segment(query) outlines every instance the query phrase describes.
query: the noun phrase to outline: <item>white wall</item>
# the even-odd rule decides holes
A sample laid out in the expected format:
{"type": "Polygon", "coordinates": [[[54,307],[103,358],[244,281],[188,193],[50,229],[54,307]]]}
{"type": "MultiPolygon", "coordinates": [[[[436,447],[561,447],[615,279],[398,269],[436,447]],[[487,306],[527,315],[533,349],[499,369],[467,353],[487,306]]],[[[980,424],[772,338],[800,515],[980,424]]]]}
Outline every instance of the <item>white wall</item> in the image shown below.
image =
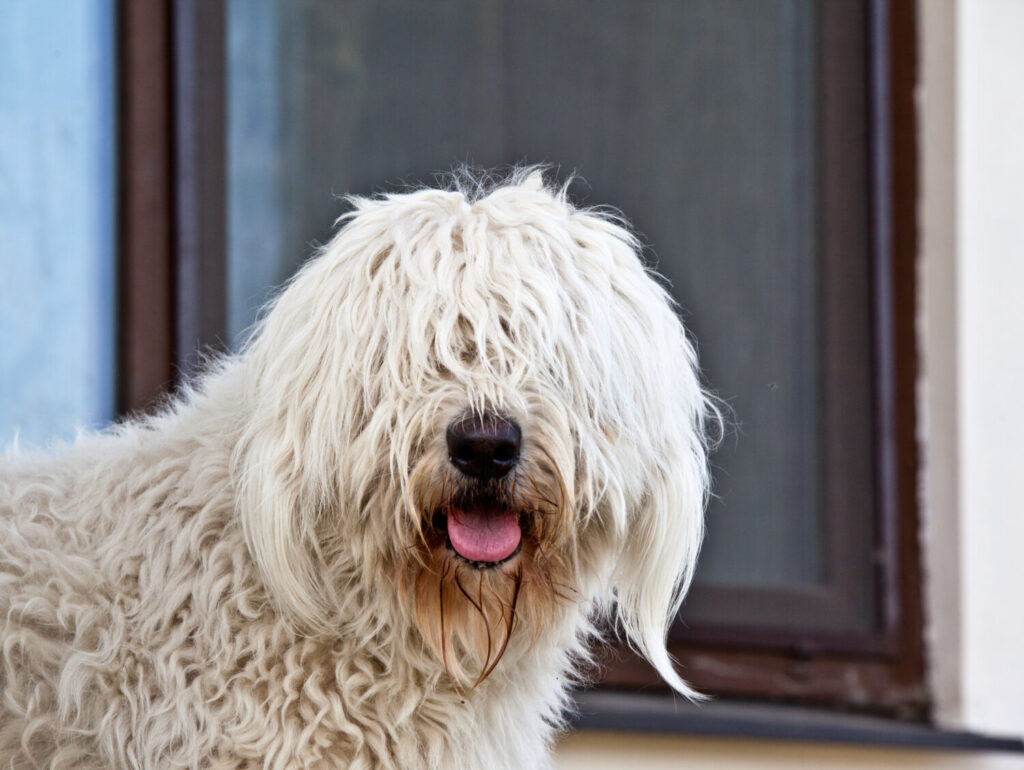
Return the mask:
{"type": "Polygon", "coordinates": [[[1024,459],[1019,436],[1024,434],[1024,409],[1018,408],[1024,389],[1024,140],[1024,4],[1018,0],[926,0],[921,4],[922,78],[919,103],[922,126],[922,252],[920,261],[922,382],[921,387],[924,529],[932,687],[940,723],[989,733],[1024,734],[1024,613],[1018,610],[1017,588],[1024,584],[1024,562],[1018,548],[1024,540],[1024,498],[1020,490],[1024,459]]]}
{"type": "Polygon", "coordinates": [[[1024,562],[1018,550],[1024,539],[1024,504],[1020,490],[1024,456],[1018,436],[1024,435],[1024,411],[1018,407],[1024,385],[1024,147],[1024,4],[1016,0],[927,0],[922,3],[922,84],[919,103],[922,122],[922,254],[920,259],[922,376],[921,398],[923,463],[924,536],[932,686],[940,723],[989,733],[1024,734],[1024,613],[1018,610],[1017,588],[1024,584],[1024,562]]]}
{"type": "Polygon", "coordinates": [[[957,346],[959,351],[960,515],[962,586],[962,721],[977,729],[1024,734],[1024,612],[1020,593],[1024,585],[1024,346],[1024,3],[1019,0],[964,0],[958,5],[957,150],[958,204],[957,264],[959,317],[957,346]]]}

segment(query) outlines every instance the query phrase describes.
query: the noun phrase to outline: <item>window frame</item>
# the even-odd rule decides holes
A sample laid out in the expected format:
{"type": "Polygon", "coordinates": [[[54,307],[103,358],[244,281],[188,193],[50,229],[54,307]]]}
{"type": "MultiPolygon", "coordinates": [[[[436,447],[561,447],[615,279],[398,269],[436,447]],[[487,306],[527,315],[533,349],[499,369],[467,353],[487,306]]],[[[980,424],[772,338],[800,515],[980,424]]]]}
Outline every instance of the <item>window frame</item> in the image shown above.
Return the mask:
{"type": "Polygon", "coordinates": [[[889,396],[879,384],[887,378],[888,360],[873,356],[879,331],[872,313],[864,313],[865,299],[876,306],[881,286],[875,269],[864,259],[884,252],[872,240],[870,203],[886,197],[884,182],[871,176],[870,159],[885,142],[864,117],[877,100],[864,73],[870,61],[868,46],[869,3],[852,0],[839,4],[823,3],[816,7],[818,98],[814,107],[818,117],[816,193],[818,314],[817,408],[819,464],[804,471],[818,476],[822,558],[826,572],[819,581],[807,584],[722,586],[697,583],[690,590],[681,618],[670,631],[670,639],[682,643],[696,641],[776,647],[815,645],[860,653],[877,649],[884,643],[871,627],[887,627],[889,619],[880,617],[878,597],[891,595],[895,588],[888,560],[871,561],[873,554],[890,546],[884,522],[892,517],[892,502],[882,482],[888,476],[885,453],[878,450],[887,440],[883,413],[889,396]]]}
{"type": "MultiPolygon", "coordinates": [[[[830,635],[796,627],[779,632],[714,625],[677,631],[670,638],[670,651],[680,664],[684,675],[697,689],[725,697],[795,702],[874,712],[895,717],[925,721],[931,717],[931,701],[925,679],[917,487],[918,467],[916,400],[917,344],[915,336],[917,228],[917,131],[914,96],[917,79],[916,4],[913,0],[871,0],[867,5],[869,96],[870,243],[874,338],[874,405],[877,491],[875,503],[879,633],[873,634],[830,635]]],[[[601,686],[612,689],[665,688],[655,673],[623,645],[604,651],[601,686]]],[[[830,32],[826,21],[824,50],[830,32]]],[[[775,608],[785,612],[784,599],[775,608]]]]}
{"type": "MultiPolygon", "coordinates": [[[[669,644],[685,675],[698,689],[724,696],[793,701],[872,711],[892,716],[926,720],[931,709],[924,673],[917,494],[915,289],[917,164],[914,89],[916,82],[916,6],[914,0],[867,0],[869,180],[869,232],[873,274],[875,440],[878,450],[876,515],[878,538],[879,634],[829,635],[798,628],[777,632],[709,626],[676,633],[669,644]]],[[[119,214],[120,280],[119,408],[122,413],[144,410],[196,367],[199,344],[221,349],[225,335],[226,213],[225,154],[225,3],[221,0],[123,0],[118,4],[120,193],[119,214]]],[[[602,688],[665,688],[649,667],[621,646],[602,649],[602,688]]]]}
{"type": "Polygon", "coordinates": [[[175,330],[176,244],[172,83],[171,23],[170,6],[165,0],[119,0],[116,11],[118,189],[117,216],[118,307],[117,336],[117,412],[122,416],[148,410],[176,383],[175,330]]]}

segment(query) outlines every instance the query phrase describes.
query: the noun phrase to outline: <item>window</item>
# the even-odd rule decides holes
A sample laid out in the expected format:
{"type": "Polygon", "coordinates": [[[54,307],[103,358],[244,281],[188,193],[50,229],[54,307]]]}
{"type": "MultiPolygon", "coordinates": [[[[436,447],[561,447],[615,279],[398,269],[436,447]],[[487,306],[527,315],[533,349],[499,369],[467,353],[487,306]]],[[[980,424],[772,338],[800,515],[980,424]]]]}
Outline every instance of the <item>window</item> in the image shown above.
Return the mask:
{"type": "MultiPolygon", "coordinates": [[[[803,268],[816,274],[810,300],[815,337],[803,351],[818,359],[810,376],[815,394],[800,400],[813,415],[804,418],[806,455],[784,458],[788,476],[765,464],[762,455],[789,449],[778,437],[793,423],[770,422],[780,415],[736,405],[740,423],[767,417],[725,448],[717,475],[722,497],[709,513],[709,536],[695,586],[672,633],[673,650],[696,686],[721,694],[818,702],[908,717],[924,717],[929,709],[922,658],[915,487],[913,281],[914,240],[913,9],[909,3],[831,4],[818,4],[810,38],[817,49],[808,56],[817,74],[810,106],[816,131],[813,175],[802,182],[816,190],[814,255],[803,268]],[[763,498],[785,482],[802,484],[803,517],[778,515],[763,498]],[[774,534],[750,519],[770,510],[770,519],[795,528],[774,534]],[[716,531],[716,515],[740,501],[745,510],[716,531]],[[730,450],[740,455],[745,442],[748,455],[730,468],[730,450]],[[728,493],[750,481],[738,501],[728,493]]],[[[773,398],[780,383],[763,375],[779,364],[790,377],[801,368],[775,351],[744,374],[748,386],[761,386],[764,401],[773,398]]],[[[656,683],[627,656],[622,667],[612,666],[610,679],[621,686],[656,683]]],[[[704,361],[736,352],[709,349],[715,342],[699,336],[704,361]]],[[[762,293],[762,301],[777,301],[785,289],[762,293]]],[[[737,284],[757,280],[756,273],[736,277],[737,284]]],[[[782,286],[799,286],[799,280],[787,275],[782,286]]],[[[780,507],[800,500],[778,499],[780,507]]]]}
{"type": "MultiPolygon", "coordinates": [[[[725,695],[809,701],[920,718],[926,714],[917,576],[913,378],[913,7],[902,0],[811,4],[797,0],[673,2],[535,2],[292,2],[177,2],[173,18],[126,8],[121,51],[136,72],[146,50],[167,50],[165,71],[138,94],[127,76],[129,154],[125,188],[146,183],[132,172],[149,161],[159,170],[166,224],[177,236],[162,256],[126,236],[126,281],[146,258],[157,263],[159,345],[125,371],[146,372],[150,389],[167,377],[171,361],[188,368],[196,343],[231,346],[272,288],[329,235],[340,206],[333,195],[424,179],[461,161],[486,167],[523,161],[560,163],[558,173],[581,172],[572,190],[577,199],[618,205],[635,223],[671,283],[698,341],[709,384],[733,406],[738,429],[715,458],[718,497],[709,513],[709,536],[692,593],[670,638],[687,676],[700,689],[725,695]],[[146,129],[143,117],[174,114],[174,132],[151,139],[167,121],[146,129]]],[[[623,652],[608,651],[606,687],[658,686],[654,676],[623,652]]],[[[144,386],[125,405],[145,403],[144,386]]]]}

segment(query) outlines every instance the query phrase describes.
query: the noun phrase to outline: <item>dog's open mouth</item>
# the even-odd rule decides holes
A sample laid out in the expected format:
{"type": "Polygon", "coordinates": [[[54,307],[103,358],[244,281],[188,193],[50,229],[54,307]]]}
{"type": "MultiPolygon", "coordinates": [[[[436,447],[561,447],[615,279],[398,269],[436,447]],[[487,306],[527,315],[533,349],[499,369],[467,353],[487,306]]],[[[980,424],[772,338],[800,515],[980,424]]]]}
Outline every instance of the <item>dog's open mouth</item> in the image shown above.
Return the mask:
{"type": "Polygon", "coordinates": [[[458,556],[478,567],[492,567],[511,559],[520,550],[522,535],[518,512],[498,505],[474,505],[463,507],[448,507],[437,515],[434,523],[437,528],[447,532],[448,544],[458,556]]]}

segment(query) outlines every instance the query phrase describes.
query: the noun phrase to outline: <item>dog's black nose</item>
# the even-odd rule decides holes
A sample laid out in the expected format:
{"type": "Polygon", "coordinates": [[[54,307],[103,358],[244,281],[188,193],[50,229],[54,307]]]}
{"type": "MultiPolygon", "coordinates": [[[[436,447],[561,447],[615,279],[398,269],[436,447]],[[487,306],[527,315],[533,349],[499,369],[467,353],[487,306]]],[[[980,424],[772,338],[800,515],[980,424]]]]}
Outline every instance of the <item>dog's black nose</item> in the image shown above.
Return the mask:
{"type": "Polygon", "coordinates": [[[468,476],[482,480],[500,478],[512,470],[518,460],[521,446],[521,430],[515,422],[499,417],[486,415],[482,417],[471,416],[458,419],[450,425],[447,431],[447,443],[450,460],[453,465],[468,476]]]}

